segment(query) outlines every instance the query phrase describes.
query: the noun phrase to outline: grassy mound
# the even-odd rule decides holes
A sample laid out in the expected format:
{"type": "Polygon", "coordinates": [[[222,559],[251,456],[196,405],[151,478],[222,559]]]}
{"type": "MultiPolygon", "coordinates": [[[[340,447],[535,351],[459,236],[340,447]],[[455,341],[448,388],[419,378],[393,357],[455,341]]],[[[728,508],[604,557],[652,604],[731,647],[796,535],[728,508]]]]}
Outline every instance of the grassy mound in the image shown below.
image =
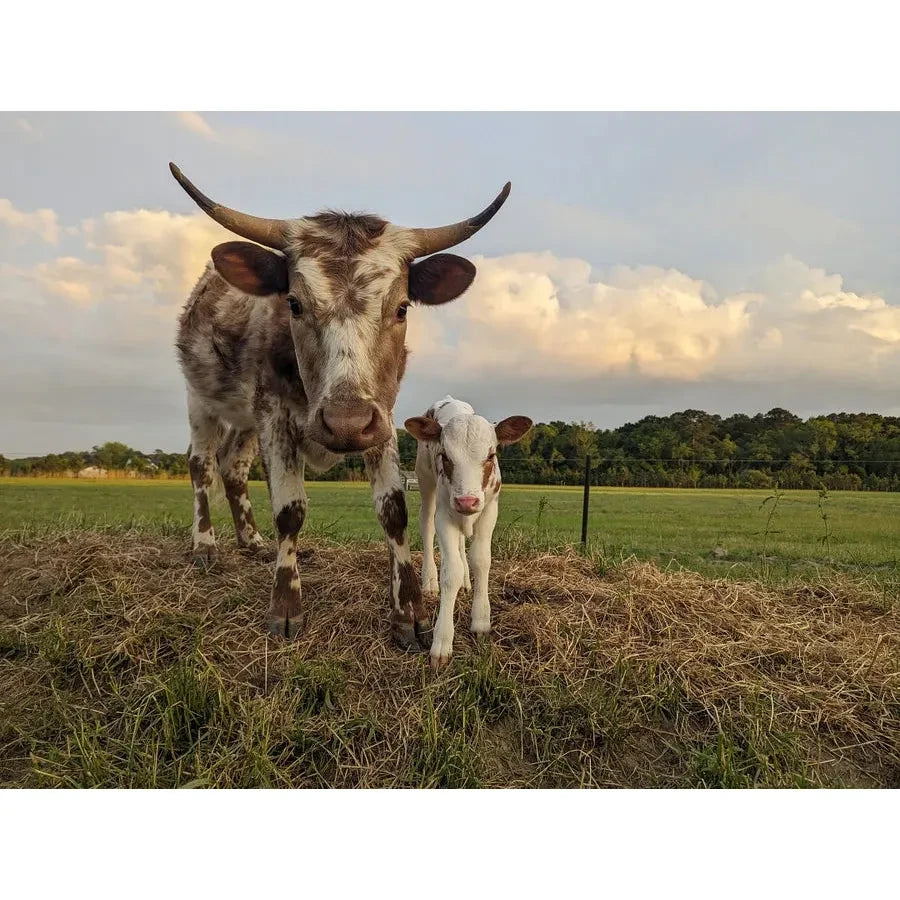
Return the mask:
{"type": "Polygon", "coordinates": [[[900,786],[900,606],[877,585],[851,580],[777,588],[701,577],[633,562],[609,568],[573,553],[508,555],[494,561],[491,590],[495,634],[489,644],[476,645],[467,630],[468,598],[457,603],[456,657],[447,672],[431,674],[425,656],[403,655],[391,645],[387,631],[387,552],[381,544],[304,543],[303,575],[308,624],[300,640],[289,645],[266,638],[259,628],[269,591],[270,566],[224,547],[222,563],[209,572],[190,566],[183,538],[128,532],[74,532],[0,538],[0,783],[6,786],[439,787],[900,786]]]}

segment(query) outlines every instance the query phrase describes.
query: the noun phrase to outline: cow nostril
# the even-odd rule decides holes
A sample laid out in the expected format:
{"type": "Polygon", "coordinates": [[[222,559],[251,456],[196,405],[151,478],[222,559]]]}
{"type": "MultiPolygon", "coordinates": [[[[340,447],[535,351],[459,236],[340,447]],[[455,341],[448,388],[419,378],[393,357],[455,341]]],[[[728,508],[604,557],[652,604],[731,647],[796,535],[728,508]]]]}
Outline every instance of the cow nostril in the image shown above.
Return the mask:
{"type": "Polygon", "coordinates": [[[332,436],[333,434],[333,430],[329,425],[328,420],[323,409],[320,408],[317,413],[317,417],[323,430],[327,435],[332,436]]]}
{"type": "Polygon", "coordinates": [[[378,418],[376,409],[373,407],[368,424],[363,428],[361,434],[366,437],[373,435],[377,429],[378,423],[378,418]]]}

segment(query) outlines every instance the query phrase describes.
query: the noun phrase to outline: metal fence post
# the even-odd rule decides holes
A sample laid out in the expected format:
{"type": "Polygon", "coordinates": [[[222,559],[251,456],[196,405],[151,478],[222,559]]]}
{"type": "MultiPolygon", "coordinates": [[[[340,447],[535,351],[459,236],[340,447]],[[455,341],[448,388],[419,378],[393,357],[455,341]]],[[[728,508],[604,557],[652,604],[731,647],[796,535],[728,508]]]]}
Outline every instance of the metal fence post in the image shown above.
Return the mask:
{"type": "Polygon", "coordinates": [[[582,544],[586,549],[587,543],[587,532],[589,504],[591,465],[591,458],[588,454],[585,459],[584,485],[583,504],[581,539],[582,544]]]}

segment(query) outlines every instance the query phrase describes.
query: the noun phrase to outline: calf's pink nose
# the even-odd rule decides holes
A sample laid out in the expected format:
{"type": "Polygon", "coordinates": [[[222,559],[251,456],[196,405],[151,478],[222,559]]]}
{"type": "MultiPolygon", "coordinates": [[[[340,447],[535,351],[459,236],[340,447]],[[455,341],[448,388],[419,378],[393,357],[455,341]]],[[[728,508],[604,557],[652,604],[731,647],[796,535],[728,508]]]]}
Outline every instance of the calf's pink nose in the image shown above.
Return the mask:
{"type": "Polygon", "coordinates": [[[477,497],[469,496],[463,496],[454,498],[454,504],[457,511],[464,513],[471,513],[476,511],[479,504],[479,500],[477,497]]]}

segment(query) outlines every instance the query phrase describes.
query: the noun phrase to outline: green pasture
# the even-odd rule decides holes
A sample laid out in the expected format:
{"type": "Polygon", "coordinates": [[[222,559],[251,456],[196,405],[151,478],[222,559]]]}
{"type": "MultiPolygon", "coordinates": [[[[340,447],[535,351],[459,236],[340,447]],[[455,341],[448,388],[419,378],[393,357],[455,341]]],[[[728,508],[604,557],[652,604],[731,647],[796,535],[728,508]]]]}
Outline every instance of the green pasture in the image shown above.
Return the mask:
{"type": "MultiPolygon", "coordinates": [[[[816,574],[831,569],[893,580],[897,570],[897,548],[900,537],[900,493],[831,492],[825,500],[815,491],[785,491],[776,502],[772,491],[592,488],[588,536],[592,550],[613,560],[634,556],[664,565],[675,564],[706,573],[737,576],[816,574]]],[[[138,527],[153,533],[174,533],[191,525],[191,489],[187,481],[102,481],[8,478],[0,480],[0,530],[32,530],[58,526],[93,528],[138,527]]],[[[495,537],[497,553],[512,545],[537,549],[580,541],[582,489],[570,487],[505,485],[502,493],[500,518],[495,537]]],[[[372,508],[369,487],[360,483],[311,482],[306,485],[310,502],[307,529],[337,540],[379,540],[381,536],[372,508]]],[[[270,506],[264,483],[251,483],[250,492],[262,532],[272,534],[270,506]]],[[[233,534],[226,504],[220,497],[213,505],[213,517],[220,539],[230,542],[233,534]]],[[[419,548],[417,529],[419,494],[408,492],[414,548],[419,548]]]]}

